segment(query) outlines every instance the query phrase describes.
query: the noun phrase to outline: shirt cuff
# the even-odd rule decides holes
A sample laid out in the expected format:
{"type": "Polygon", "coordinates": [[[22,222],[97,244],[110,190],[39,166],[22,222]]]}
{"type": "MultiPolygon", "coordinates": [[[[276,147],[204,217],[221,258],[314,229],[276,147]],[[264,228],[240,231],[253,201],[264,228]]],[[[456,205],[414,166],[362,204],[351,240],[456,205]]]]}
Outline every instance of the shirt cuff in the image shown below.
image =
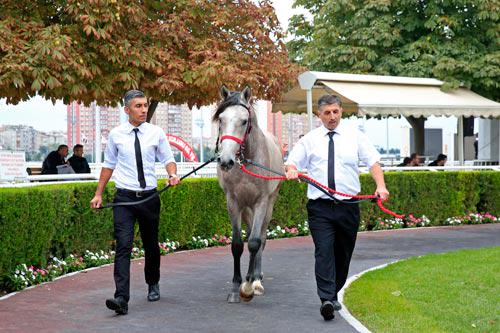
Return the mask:
{"type": "Polygon", "coordinates": [[[171,158],[167,160],[164,162],[165,167],[167,164],[168,166],[168,164],[173,162],[174,163],[176,162],[174,158],[171,158]]]}
{"type": "Polygon", "coordinates": [[[116,164],[112,164],[108,162],[104,162],[102,165],[102,167],[114,170],[116,166],[116,164]]]}

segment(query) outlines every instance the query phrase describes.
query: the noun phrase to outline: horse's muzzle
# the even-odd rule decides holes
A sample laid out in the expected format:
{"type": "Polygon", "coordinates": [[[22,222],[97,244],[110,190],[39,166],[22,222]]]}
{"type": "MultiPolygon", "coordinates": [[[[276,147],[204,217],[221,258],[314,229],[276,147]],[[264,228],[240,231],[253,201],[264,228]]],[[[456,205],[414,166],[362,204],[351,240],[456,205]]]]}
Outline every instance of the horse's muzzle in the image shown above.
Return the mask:
{"type": "Polygon", "coordinates": [[[227,171],[231,169],[234,166],[235,162],[233,159],[224,159],[218,156],[217,161],[221,167],[222,170],[227,171]]]}

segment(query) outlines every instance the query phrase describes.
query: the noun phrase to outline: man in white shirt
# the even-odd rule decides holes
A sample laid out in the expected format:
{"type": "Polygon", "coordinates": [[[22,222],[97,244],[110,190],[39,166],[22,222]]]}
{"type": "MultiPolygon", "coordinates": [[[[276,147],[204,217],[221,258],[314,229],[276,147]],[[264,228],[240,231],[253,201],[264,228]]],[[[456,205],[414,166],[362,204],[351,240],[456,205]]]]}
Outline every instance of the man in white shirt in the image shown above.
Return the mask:
{"type": "MultiPolygon", "coordinates": [[[[163,130],[159,127],[146,122],[148,107],[148,102],[143,92],[136,90],[130,90],[124,96],[124,110],[129,116],[128,122],[116,127],[110,132],[105,152],[105,157],[95,195],[91,202],[91,208],[99,208],[102,204],[102,193],[114,172],[115,177],[116,193],[114,202],[127,202],[140,201],[156,193],[157,181],[155,173],[155,159],[165,165],[169,178],[169,183],[172,187],[180,182],[176,174],[177,167],[169,144],[163,130]]],[[[127,206],[115,206],[113,210],[116,247],[114,274],[116,289],[113,299],[106,299],[106,306],[118,314],[127,314],[130,295],[130,254],[133,246],[134,224],[138,220],[142,240],[145,252],[145,279],[148,286],[148,301],[157,301],[160,297],[159,287],[160,269],[160,252],[158,242],[158,229],[160,209],[160,198],[156,197],[142,204],[127,206]]]]}
{"type": "MultiPolygon", "coordinates": [[[[336,95],[323,95],[318,102],[318,116],[324,125],[311,131],[299,140],[290,153],[286,165],[286,175],[288,179],[298,179],[298,169],[307,171],[309,176],[332,189],[354,196],[360,192],[358,165],[359,159],[368,166],[376,185],[375,194],[384,200],[388,200],[389,194],[386,188],[382,170],[379,163],[380,156],[364,134],[356,128],[341,124],[342,108],[341,100],[336,95]]],[[[309,226],[315,246],[315,271],[318,294],[322,303],[320,313],[326,321],[334,318],[334,310],[341,310],[341,305],[337,299],[337,294],[343,286],[347,278],[350,261],[354,249],[360,218],[358,202],[335,194],[336,201],[309,184],[307,195],[309,199],[307,205],[309,226]]]]}

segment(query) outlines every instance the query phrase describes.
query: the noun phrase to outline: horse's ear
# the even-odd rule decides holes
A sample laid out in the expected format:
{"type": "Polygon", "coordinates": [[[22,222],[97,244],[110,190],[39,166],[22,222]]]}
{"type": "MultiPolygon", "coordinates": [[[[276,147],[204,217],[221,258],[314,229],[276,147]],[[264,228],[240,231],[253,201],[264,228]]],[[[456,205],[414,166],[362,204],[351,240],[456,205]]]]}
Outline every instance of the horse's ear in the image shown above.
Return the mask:
{"type": "Polygon", "coordinates": [[[247,103],[250,101],[251,95],[251,88],[248,86],[246,86],[243,91],[242,94],[244,98],[247,103]]]}
{"type": "Polygon", "coordinates": [[[224,85],[222,85],[220,92],[221,96],[224,100],[227,99],[227,98],[230,94],[230,90],[224,85]]]}

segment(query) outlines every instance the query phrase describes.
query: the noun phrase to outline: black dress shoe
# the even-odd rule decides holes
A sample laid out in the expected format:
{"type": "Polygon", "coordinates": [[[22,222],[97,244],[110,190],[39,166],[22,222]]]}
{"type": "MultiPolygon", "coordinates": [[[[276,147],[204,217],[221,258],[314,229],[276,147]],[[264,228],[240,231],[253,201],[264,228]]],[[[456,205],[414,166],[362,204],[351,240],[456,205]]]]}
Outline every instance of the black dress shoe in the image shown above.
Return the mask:
{"type": "Polygon", "coordinates": [[[324,301],[321,306],[320,311],[320,312],[323,317],[325,321],[329,321],[333,319],[334,319],[334,306],[332,302],[330,301],[324,301]]]}
{"type": "Polygon", "coordinates": [[[113,310],[119,315],[124,315],[128,313],[128,302],[122,296],[118,296],[118,297],[106,300],[106,305],[109,309],[113,310]]]}
{"type": "Polygon", "coordinates": [[[157,301],[160,299],[160,295],[159,284],[154,284],[156,285],[149,285],[148,290],[148,297],[147,295],[148,301],[154,302],[152,301],[157,301]]]}
{"type": "Polygon", "coordinates": [[[343,308],[342,307],[341,303],[336,300],[333,300],[332,303],[335,311],[339,311],[343,308]]]}

